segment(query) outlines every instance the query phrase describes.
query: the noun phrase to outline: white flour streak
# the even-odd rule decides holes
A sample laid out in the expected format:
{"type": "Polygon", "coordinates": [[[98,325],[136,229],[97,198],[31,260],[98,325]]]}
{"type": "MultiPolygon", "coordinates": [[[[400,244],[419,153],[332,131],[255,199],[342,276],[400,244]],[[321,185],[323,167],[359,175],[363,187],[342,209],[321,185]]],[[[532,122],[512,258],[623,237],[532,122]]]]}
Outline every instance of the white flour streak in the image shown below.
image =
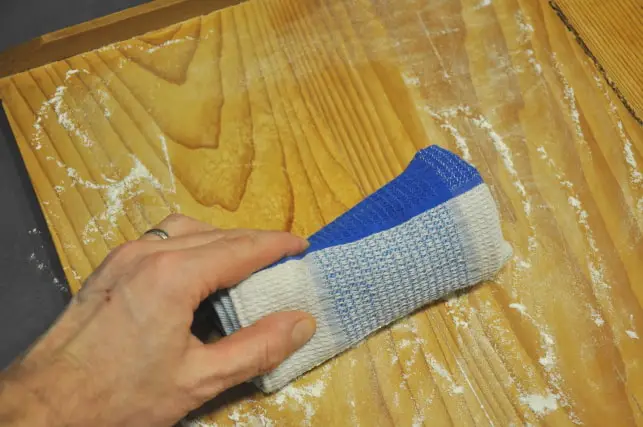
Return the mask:
{"type": "MultiPolygon", "coordinates": [[[[532,211],[531,200],[527,193],[524,185],[520,179],[514,164],[511,152],[508,146],[493,128],[491,124],[484,116],[481,115],[470,119],[478,128],[485,130],[492,141],[494,147],[501,157],[506,169],[512,177],[514,186],[516,188],[522,199],[523,208],[526,216],[529,217],[532,211]]],[[[536,240],[533,244],[537,245],[536,240]]]]}
{"type": "Polygon", "coordinates": [[[456,383],[448,371],[431,355],[427,355],[427,357],[429,364],[435,373],[436,373],[450,384],[451,394],[464,394],[464,388],[456,383]]]}
{"type": "MultiPolygon", "coordinates": [[[[549,156],[544,147],[541,146],[537,149],[540,154],[540,158],[545,161],[561,184],[562,188],[568,193],[568,203],[575,211],[578,223],[582,227],[584,231],[583,235],[590,249],[586,255],[587,268],[589,272],[591,282],[594,290],[599,300],[605,305],[608,312],[613,312],[613,304],[609,292],[611,286],[606,280],[604,270],[604,262],[588,220],[589,216],[582,203],[579,194],[575,191],[573,183],[567,180],[564,175],[557,167],[554,161],[549,156]]],[[[594,319],[598,326],[603,321],[602,318],[598,321],[594,319]]]]}
{"type": "Polygon", "coordinates": [[[524,317],[529,320],[539,332],[541,339],[541,346],[545,351],[545,355],[539,358],[539,362],[549,374],[556,368],[556,364],[555,341],[553,337],[549,332],[547,326],[543,326],[538,323],[533,316],[530,315],[523,304],[513,303],[509,305],[509,307],[516,310],[524,317]]]}
{"type": "MultiPolygon", "coordinates": [[[[554,161],[550,157],[543,146],[541,146],[536,149],[540,154],[540,158],[545,161],[550,168],[554,171],[556,177],[563,188],[569,193],[568,200],[569,205],[575,209],[579,224],[583,226],[588,244],[592,250],[593,253],[598,255],[598,247],[591,229],[588,222],[588,215],[587,211],[583,209],[583,206],[579,198],[580,196],[575,192],[573,183],[566,179],[564,175],[557,167],[554,161]]],[[[596,269],[595,265],[590,270],[596,269]]]]}
{"type": "MultiPolygon", "coordinates": [[[[520,45],[527,46],[531,38],[534,31],[533,27],[525,18],[522,11],[518,10],[514,16],[519,29],[518,41],[520,45]]],[[[542,67],[536,57],[533,49],[529,48],[527,49],[521,48],[520,51],[524,51],[527,56],[527,60],[534,70],[537,75],[542,75],[542,67]]]]}
{"type": "MultiPolygon", "coordinates": [[[[594,79],[598,89],[603,93],[603,95],[609,104],[609,112],[613,119],[615,120],[620,138],[623,143],[624,154],[626,162],[630,168],[631,183],[638,185],[643,185],[643,174],[638,169],[638,165],[634,157],[634,154],[632,148],[632,143],[625,131],[622,120],[618,117],[618,113],[616,105],[612,101],[607,90],[603,84],[600,76],[596,75],[595,74],[594,79]]],[[[643,198],[638,201],[643,204],[643,198]]],[[[643,208],[638,210],[643,212],[643,208]]]]}
{"type": "MultiPolygon", "coordinates": [[[[507,170],[513,177],[517,178],[518,174],[515,168],[509,147],[504,142],[501,137],[497,134],[488,120],[482,116],[472,118],[473,123],[480,128],[486,130],[493,143],[496,150],[501,156],[507,170]]],[[[518,179],[515,184],[522,196],[526,196],[526,193],[522,184],[518,179]]]]}
{"type": "Polygon", "coordinates": [[[179,39],[174,39],[163,42],[163,43],[153,47],[146,49],[147,54],[148,53],[152,53],[157,51],[165,47],[173,45],[178,44],[184,43],[188,41],[192,41],[196,40],[195,38],[190,36],[187,36],[179,39]]]}
{"type": "Polygon", "coordinates": [[[458,358],[456,356],[455,361],[463,377],[467,383],[470,389],[477,401],[481,409],[485,415],[489,423],[489,425],[494,426],[493,422],[482,401],[479,396],[475,390],[464,369],[458,358]]]}
{"type": "Polygon", "coordinates": [[[516,303],[513,303],[509,304],[509,307],[516,310],[521,314],[523,315],[527,315],[526,308],[527,307],[522,304],[516,303]]]}
{"type": "Polygon", "coordinates": [[[638,170],[638,166],[633,154],[631,141],[627,137],[624,132],[622,122],[618,121],[618,126],[619,132],[624,142],[624,149],[625,159],[628,165],[630,166],[631,180],[632,183],[637,185],[643,183],[643,174],[638,170]]]}
{"type": "Polygon", "coordinates": [[[574,125],[576,135],[578,140],[586,146],[586,142],[580,121],[580,113],[577,107],[575,91],[573,89],[563,73],[561,65],[557,59],[556,53],[552,53],[551,57],[554,68],[563,85],[564,94],[563,94],[569,109],[569,113],[574,125]]]}
{"type": "Polygon", "coordinates": [[[112,114],[112,111],[108,108],[107,104],[110,99],[110,95],[104,90],[98,89],[97,94],[99,98],[99,104],[103,107],[104,113],[105,118],[110,118],[112,114]]]}
{"type": "Polygon", "coordinates": [[[448,131],[451,135],[461,153],[462,158],[466,161],[470,162],[472,160],[470,152],[468,147],[466,138],[460,134],[458,130],[448,119],[455,117],[458,113],[462,112],[465,116],[470,115],[470,108],[467,106],[459,106],[437,112],[432,110],[428,106],[423,108],[429,115],[440,123],[440,127],[448,131]]]}
{"type": "MultiPolygon", "coordinates": [[[[643,186],[643,175],[639,169],[632,149],[632,143],[625,131],[622,121],[618,115],[617,107],[612,101],[608,91],[602,83],[602,79],[599,75],[595,75],[594,80],[598,89],[602,91],[604,98],[609,102],[609,114],[616,123],[618,132],[621,140],[623,143],[623,147],[625,160],[630,169],[630,179],[633,184],[640,187],[643,186]]],[[[639,214],[643,215],[643,197],[640,197],[636,203],[635,207],[639,214]]]]}
{"type": "Polygon", "coordinates": [[[462,136],[454,126],[447,122],[441,124],[441,128],[445,129],[451,134],[455,141],[456,145],[462,154],[462,158],[466,161],[470,161],[472,160],[467,143],[466,139],[462,136]]]}
{"type": "Polygon", "coordinates": [[[171,191],[176,193],[176,185],[173,170],[172,164],[170,159],[167,141],[164,135],[161,133],[159,136],[161,147],[163,151],[170,179],[171,185],[171,191]]]}
{"type": "Polygon", "coordinates": [[[444,62],[437,48],[434,43],[430,32],[418,11],[416,14],[418,19],[420,23],[431,46],[433,52],[441,68],[443,78],[446,82],[450,80],[450,76],[447,70],[444,62]]]}

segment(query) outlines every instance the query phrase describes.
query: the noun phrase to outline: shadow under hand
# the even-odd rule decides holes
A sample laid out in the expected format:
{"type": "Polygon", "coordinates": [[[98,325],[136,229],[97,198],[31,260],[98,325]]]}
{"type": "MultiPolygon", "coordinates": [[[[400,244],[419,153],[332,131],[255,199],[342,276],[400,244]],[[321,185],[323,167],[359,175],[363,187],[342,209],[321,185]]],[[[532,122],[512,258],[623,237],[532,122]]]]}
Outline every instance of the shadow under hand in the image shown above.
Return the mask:
{"type": "MultiPolygon", "coordinates": [[[[183,419],[189,421],[213,413],[228,405],[250,398],[260,392],[257,387],[250,383],[244,383],[227,390],[204,404],[190,413],[183,419]]],[[[198,339],[205,343],[210,343],[215,342],[223,336],[219,322],[211,302],[207,299],[200,304],[195,312],[191,331],[198,339]]]]}
{"type": "Polygon", "coordinates": [[[211,414],[226,406],[248,399],[260,392],[252,383],[244,383],[227,390],[188,414],[185,418],[185,420],[193,420],[199,417],[211,414]]]}

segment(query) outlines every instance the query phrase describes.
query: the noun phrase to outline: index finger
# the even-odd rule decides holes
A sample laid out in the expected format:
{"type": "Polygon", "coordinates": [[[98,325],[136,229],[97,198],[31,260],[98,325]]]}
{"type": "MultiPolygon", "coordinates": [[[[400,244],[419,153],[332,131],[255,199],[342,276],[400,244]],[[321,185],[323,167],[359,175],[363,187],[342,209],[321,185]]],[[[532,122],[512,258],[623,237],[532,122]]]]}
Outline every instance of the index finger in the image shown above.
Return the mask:
{"type": "Polygon", "coordinates": [[[198,247],[190,248],[176,252],[178,271],[174,272],[181,286],[194,308],[215,291],[233,286],[245,279],[257,271],[272,264],[285,257],[298,254],[307,248],[309,244],[306,240],[286,232],[268,231],[261,231],[257,230],[228,240],[217,241],[198,247]]]}

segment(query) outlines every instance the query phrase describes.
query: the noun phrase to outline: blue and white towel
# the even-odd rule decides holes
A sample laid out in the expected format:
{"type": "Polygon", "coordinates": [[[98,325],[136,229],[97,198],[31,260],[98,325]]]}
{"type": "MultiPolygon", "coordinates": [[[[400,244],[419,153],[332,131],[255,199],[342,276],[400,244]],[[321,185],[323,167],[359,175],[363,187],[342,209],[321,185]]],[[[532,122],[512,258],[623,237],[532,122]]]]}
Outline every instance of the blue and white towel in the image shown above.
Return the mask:
{"type": "Polygon", "coordinates": [[[288,310],[303,310],[315,316],[318,326],[316,334],[308,343],[273,371],[256,379],[257,385],[266,392],[278,390],[302,374],[361,341],[373,332],[427,304],[458,290],[492,278],[511,255],[511,247],[503,240],[497,209],[489,190],[476,169],[452,153],[433,145],[420,151],[402,174],[309,238],[310,246],[302,255],[291,257],[257,273],[228,291],[218,293],[211,298],[226,334],[230,334],[242,327],[248,326],[268,314],[288,310]]]}

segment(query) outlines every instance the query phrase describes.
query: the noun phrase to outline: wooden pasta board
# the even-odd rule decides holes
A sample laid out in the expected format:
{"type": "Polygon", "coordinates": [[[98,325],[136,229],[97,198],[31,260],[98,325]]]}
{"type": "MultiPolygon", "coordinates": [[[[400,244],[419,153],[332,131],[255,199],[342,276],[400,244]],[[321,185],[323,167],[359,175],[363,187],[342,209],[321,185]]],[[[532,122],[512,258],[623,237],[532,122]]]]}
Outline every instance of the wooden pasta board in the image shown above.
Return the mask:
{"type": "MultiPolygon", "coordinates": [[[[576,28],[570,33],[549,3],[534,0],[394,1],[252,0],[246,3],[0,80],[2,100],[70,282],[75,291],[111,249],[141,233],[175,210],[224,227],[253,227],[288,230],[308,236],[401,172],[418,148],[437,143],[460,154],[477,167],[491,187],[501,213],[503,230],[516,255],[496,280],[411,315],[308,374],[283,391],[269,397],[239,389],[215,401],[198,425],[245,425],[642,425],[643,287],[643,132],[635,117],[640,89],[628,70],[599,62],[624,57],[617,54],[590,55],[575,40],[583,21],[567,18],[576,28]]],[[[92,42],[78,31],[68,52],[92,42]]],[[[9,63],[3,55],[0,69],[16,71],[29,62],[9,63]]],[[[557,5],[560,13],[572,11],[580,3],[566,0],[557,5]]],[[[98,28],[123,25],[117,18],[98,28]]],[[[200,2],[162,2],[167,7],[200,2]]]]}

